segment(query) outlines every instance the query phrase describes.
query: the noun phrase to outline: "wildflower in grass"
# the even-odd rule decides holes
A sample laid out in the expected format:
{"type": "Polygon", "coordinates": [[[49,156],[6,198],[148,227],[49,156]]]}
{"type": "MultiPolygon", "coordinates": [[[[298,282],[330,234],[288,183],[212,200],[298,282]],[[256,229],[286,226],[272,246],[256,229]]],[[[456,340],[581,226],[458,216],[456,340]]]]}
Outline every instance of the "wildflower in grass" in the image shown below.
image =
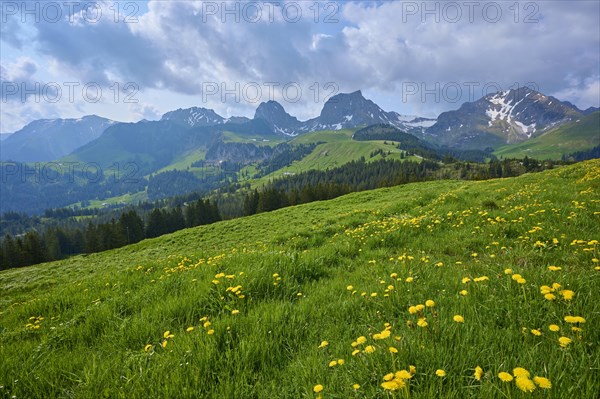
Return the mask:
{"type": "Polygon", "coordinates": [[[581,323],[585,323],[586,321],[583,317],[577,316],[565,316],[564,319],[565,322],[572,324],[581,323]]]}
{"type": "Polygon", "coordinates": [[[531,380],[527,377],[517,377],[515,381],[516,386],[522,391],[525,392],[532,392],[536,389],[535,385],[532,380],[531,380]]]}
{"type": "Polygon", "coordinates": [[[556,296],[554,294],[550,293],[546,293],[545,295],[544,293],[544,298],[549,301],[552,301],[556,299],[556,296]]]}
{"type": "Polygon", "coordinates": [[[409,372],[412,376],[413,375],[416,373],[416,367],[413,365],[409,365],[409,372]]]}
{"type": "Polygon", "coordinates": [[[379,333],[374,334],[373,337],[374,340],[380,340],[384,339],[389,338],[391,334],[390,330],[386,329],[387,330],[382,331],[379,333]]]}
{"type": "Polygon", "coordinates": [[[532,328],[531,333],[536,336],[541,336],[542,334],[542,332],[538,329],[533,329],[532,328]]]}
{"type": "Polygon", "coordinates": [[[382,382],[381,386],[386,390],[388,390],[393,391],[401,389],[405,387],[405,382],[401,380],[392,379],[394,380],[382,382]]]}
{"type": "Polygon", "coordinates": [[[557,289],[561,288],[561,284],[557,283],[553,283],[552,285],[552,289],[555,290],[559,290],[557,289]]]}
{"type": "Polygon", "coordinates": [[[149,344],[148,344],[144,347],[144,351],[147,352],[149,352],[153,350],[153,345],[149,344]]]}
{"type": "Polygon", "coordinates": [[[207,328],[213,324],[209,321],[205,321],[203,324],[203,327],[206,328],[207,328]]]}
{"type": "Polygon", "coordinates": [[[440,377],[444,377],[446,376],[446,372],[442,369],[437,369],[435,373],[436,375],[436,376],[440,377]]]}
{"type": "Polygon", "coordinates": [[[172,333],[168,330],[163,333],[163,336],[165,339],[169,339],[174,337],[174,334],[170,334],[172,333]]]}
{"type": "Polygon", "coordinates": [[[162,347],[165,348],[166,348],[168,342],[167,340],[163,340],[161,344],[162,347]]]}
{"type": "Polygon", "coordinates": [[[439,262],[435,263],[436,268],[437,267],[441,267],[444,266],[444,263],[442,262],[439,262]]]}
{"type": "Polygon", "coordinates": [[[316,393],[318,393],[322,392],[324,388],[323,385],[319,384],[318,384],[313,387],[313,391],[316,393]]]}
{"type": "Polygon", "coordinates": [[[333,367],[337,365],[338,364],[337,360],[334,360],[330,361],[328,365],[329,367],[333,367]]]}
{"type": "Polygon", "coordinates": [[[326,341],[322,341],[318,347],[319,348],[324,348],[328,346],[329,344],[329,342],[325,340],[326,341]]]}
{"type": "Polygon", "coordinates": [[[211,329],[207,331],[208,336],[209,335],[213,335],[215,333],[214,329],[211,329]]]}
{"type": "Polygon", "coordinates": [[[352,385],[353,389],[356,390],[360,389],[360,385],[357,383],[356,383],[352,385]]]}
{"type": "Polygon", "coordinates": [[[410,306],[408,310],[410,314],[415,314],[417,313],[417,309],[416,306],[410,306]]]}
{"type": "Polygon", "coordinates": [[[548,270],[553,271],[559,271],[563,269],[561,267],[553,266],[548,266],[548,270]]]}
{"type": "Polygon", "coordinates": [[[405,281],[408,283],[412,283],[414,280],[414,278],[412,277],[407,277],[405,281]]]}
{"type": "Polygon", "coordinates": [[[574,332],[578,333],[584,330],[581,329],[581,328],[573,326],[572,328],[571,326],[571,330],[574,332]]]}
{"type": "Polygon", "coordinates": [[[560,328],[559,326],[555,324],[550,324],[548,328],[550,331],[557,332],[561,329],[560,328]]]}
{"type": "Polygon", "coordinates": [[[498,375],[499,378],[504,382],[509,382],[513,380],[513,376],[510,374],[506,372],[500,372],[498,375]]]}
{"type": "Polygon", "coordinates": [[[484,374],[483,369],[479,366],[477,366],[474,371],[474,378],[478,381],[480,381],[484,374]]]}
{"type": "Polygon", "coordinates": [[[468,277],[465,277],[460,281],[464,284],[468,283],[472,280],[468,277]]]}
{"type": "Polygon", "coordinates": [[[424,328],[428,326],[428,323],[425,318],[420,318],[417,323],[418,326],[424,328]]]}
{"type": "Polygon", "coordinates": [[[422,304],[419,304],[415,306],[416,310],[420,312],[421,311],[426,307],[422,304]]]}
{"type": "Polygon", "coordinates": [[[365,336],[362,336],[358,337],[356,341],[358,344],[362,344],[366,342],[367,340],[365,336]]]}
{"type": "Polygon", "coordinates": [[[525,377],[529,378],[530,374],[529,371],[521,367],[517,367],[513,369],[513,375],[516,377],[525,377]]]}
{"type": "Polygon", "coordinates": [[[514,274],[510,277],[515,281],[516,281],[522,278],[522,275],[521,275],[517,273],[518,274],[514,274]]]}
{"type": "Polygon", "coordinates": [[[359,354],[360,352],[361,351],[357,349],[352,352],[352,356],[355,356],[359,354]]]}
{"type": "Polygon", "coordinates": [[[508,275],[509,275],[513,274],[513,270],[510,268],[508,268],[504,270],[504,273],[508,275]]]}
{"type": "Polygon", "coordinates": [[[550,389],[552,386],[551,381],[548,379],[544,377],[535,376],[533,379],[534,382],[541,388],[546,389],[550,389]]]}
{"type": "Polygon", "coordinates": [[[474,279],[474,282],[476,282],[489,281],[489,277],[487,276],[480,276],[482,277],[478,277],[474,279]]]}
{"type": "Polygon", "coordinates": [[[526,283],[526,279],[522,278],[521,278],[517,280],[517,283],[521,284],[525,284],[526,283]]]}
{"type": "Polygon", "coordinates": [[[383,378],[384,381],[392,381],[390,380],[394,379],[394,373],[390,373],[386,374],[383,378]]]}
{"type": "Polygon", "coordinates": [[[573,299],[573,298],[575,295],[574,291],[570,290],[562,290],[559,292],[563,297],[564,299],[568,301],[573,299]]]}
{"type": "Polygon", "coordinates": [[[468,291],[466,290],[462,290],[458,293],[462,296],[466,296],[468,295],[468,291]]]}
{"type": "Polygon", "coordinates": [[[367,353],[373,353],[375,351],[375,347],[371,345],[369,345],[365,347],[364,351],[367,353]]]}
{"type": "Polygon", "coordinates": [[[558,340],[561,347],[566,348],[572,341],[571,339],[567,337],[561,336],[558,340]]]}
{"type": "Polygon", "coordinates": [[[397,276],[397,273],[394,272],[390,274],[390,278],[395,279],[393,278],[397,278],[398,274],[397,276]]]}
{"type": "Polygon", "coordinates": [[[393,347],[389,347],[389,352],[393,354],[399,353],[398,352],[397,348],[393,347]]]}
{"type": "Polygon", "coordinates": [[[427,300],[425,303],[426,307],[433,307],[435,306],[435,302],[432,300],[427,300]]]}
{"type": "Polygon", "coordinates": [[[345,360],[343,359],[338,359],[337,361],[338,365],[343,365],[345,362],[345,360]]]}
{"type": "Polygon", "coordinates": [[[455,315],[453,318],[454,321],[458,323],[464,323],[464,317],[460,315],[455,315]]]}
{"type": "Polygon", "coordinates": [[[240,312],[239,310],[235,309],[231,311],[231,314],[234,315],[241,313],[240,312]]]}
{"type": "Polygon", "coordinates": [[[191,326],[187,328],[186,331],[187,332],[191,332],[195,329],[193,328],[195,327],[191,326]]]}
{"type": "Polygon", "coordinates": [[[345,288],[349,291],[353,291],[354,289],[353,285],[349,285],[345,288]]]}

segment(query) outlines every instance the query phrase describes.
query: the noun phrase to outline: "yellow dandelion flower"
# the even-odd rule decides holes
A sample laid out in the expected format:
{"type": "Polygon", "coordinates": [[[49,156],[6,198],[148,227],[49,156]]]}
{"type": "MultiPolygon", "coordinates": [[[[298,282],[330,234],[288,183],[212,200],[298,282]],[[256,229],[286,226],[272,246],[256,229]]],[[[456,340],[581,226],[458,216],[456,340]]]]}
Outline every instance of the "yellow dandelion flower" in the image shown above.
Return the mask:
{"type": "Polygon", "coordinates": [[[432,300],[427,300],[425,303],[426,306],[429,307],[433,307],[435,306],[435,302],[432,300]]]}
{"type": "Polygon", "coordinates": [[[415,314],[417,313],[417,309],[416,306],[410,306],[408,310],[410,314],[415,314]]]}
{"type": "Polygon", "coordinates": [[[240,312],[239,310],[235,309],[231,311],[231,314],[234,315],[241,313],[240,312]]]}
{"type": "Polygon", "coordinates": [[[167,340],[163,340],[161,344],[162,347],[165,348],[166,348],[168,342],[167,340]]]}
{"type": "Polygon", "coordinates": [[[331,360],[333,361],[330,361],[328,365],[329,367],[333,367],[337,365],[339,363],[335,360],[331,360]]]}
{"type": "Polygon", "coordinates": [[[575,295],[574,291],[570,290],[561,290],[559,293],[562,295],[565,300],[572,300],[575,295]]]}
{"type": "Polygon", "coordinates": [[[355,288],[351,285],[348,285],[347,288],[348,291],[353,291],[354,289],[355,288]]]}
{"type": "Polygon", "coordinates": [[[465,284],[471,281],[472,280],[468,277],[465,277],[461,280],[463,284],[465,284]]]}
{"type": "Polygon", "coordinates": [[[550,380],[544,377],[535,376],[533,380],[539,387],[544,389],[548,389],[552,388],[552,385],[550,380]]]}
{"type": "Polygon", "coordinates": [[[559,326],[555,324],[550,324],[552,325],[549,325],[548,329],[551,331],[556,332],[560,330],[560,327],[559,326]]]}
{"type": "Polygon", "coordinates": [[[530,392],[534,391],[536,387],[532,380],[531,380],[527,377],[517,377],[515,383],[518,388],[524,392],[530,392]]]}
{"type": "Polygon", "coordinates": [[[436,376],[440,377],[444,377],[446,376],[446,372],[442,369],[437,369],[435,372],[436,376]]]}
{"type": "Polygon", "coordinates": [[[458,323],[464,323],[464,317],[460,315],[455,315],[453,318],[454,321],[458,323]]]}
{"type": "Polygon", "coordinates": [[[393,379],[395,380],[387,381],[381,384],[382,387],[387,390],[393,391],[401,389],[405,387],[405,385],[404,381],[393,379]]]}
{"type": "Polygon", "coordinates": [[[498,375],[499,378],[504,382],[509,382],[513,380],[513,376],[510,374],[506,372],[500,372],[498,375]]]}
{"type": "Polygon", "coordinates": [[[168,330],[163,333],[163,337],[166,339],[173,338],[174,336],[174,334],[170,334],[172,333],[168,330]]]}
{"type": "Polygon", "coordinates": [[[474,378],[478,381],[480,381],[484,374],[483,369],[479,366],[477,366],[474,371],[474,378]]]}
{"type": "Polygon", "coordinates": [[[414,278],[412,277],[407,277],[405,281],[408,283],[412,283],[414,280],[414,278]]]}
{"type": "Polygon", "coordinates": [[[466,296],[468,295],[468,291],[466,290],[462,290],[458,293],[462,296],[466,296]]]}
{"type": "Polygon", "coordinates": [[[364,351],[367,353],[373,353],[375,351],[375,347],[371,345],[369,345],[365,347],[364,351]]]}
{"type": "Polygon", "coordinates": [[[581,323],[585,323],[586,321],[583,317],[577,316],[565,316],[564,319],[565,322],[572,324],[581,323]]]}
{"type": "Polygon", "coordinates": [[[398,352],[397,348],[393,347],[389,347],[388,350],[389,348],[389,352],[393,354],[398,353],[398,352]]]}
{"type": "Polygon", "coordinates": [[[563,269],[561,267],[553,266],[548,266],[548,270],[553,271],[559,271],[563,269]]]}
{"type": "Polygon", "coordinates": [[[413,365],[409,365],[409,373],[411,374],[415,374],[416,372],[416,367],[413,365]]]}
{"type": "Polygon", "coordinates": [[[353,389],[356,390],[360,389],[360,385],[356,383],[352,385],[353,389]]]}
{"type": "Polygon", "coordinates": [[[420,318],[417,323],[418,326],[424,328],[428,326],[428,322],[424,318],[420,318]]]}
{"type": "Polygon", "coordinates": [[[372,297],[376,297],[378,295],[377,292],[374,292],[369,295],[372,297]]]}
{"type": "Polygon", "coordinates": [[[323,385],[319,384],[318,384],[313,387],[313,391],[316,393],[318,393],[322,392],[324,388],[323,385]]]}
{"type": "Polygon", "coordinates": [[[553,283],[552,286],[552,288],[555,290],[559,290],[557,289],[561,288],[561,284],[557,283],[553,283]]]}
{"type": "Polygon", "coordinates": [[[362,344],[366,342],[367,340],[365,336],[362,336],[358,337],[356,341],[358,344],[362,344]]]}
{"type": "Polygon", "coordinates": [[[329,342],[327,341],[322,341],[318,347],[319,348],[324,348],[328,346],[329,344],[329,342]]]}
{"type": "Polygon", "coordinates": [[[203,327],[206,328],[207,328],[213,324],[209,321],[205,321],[203,324],[203,327]]]}
{"type": "Polygon", "coordinates": [[[207,331],[208,336],[209,335],[213,335],[215,332],[215,330],[213,329],[211,329],[207,331]]]}
{"type": "Polygon", "coordinates": [[[392,381],[390,380],[394,379],[394,373],[390,373],[386,374],[383,378],[384,381],[392,381]]]}
{"type": "Polygon", "coordinates": [[[546,293],[545,295],[544,293],[544,298],[549,301],[555,300],[556,298],[556,296],[554,294],[550,293],[546,293]]]}
{"type": "Polygon", "coordinates": [[[412,373],[406,370],[401,370],[399,371],[398,371],[394,374],[394,378],[397,379],[407,380],[412,378],[412,373]]]}
{"type": "Polygon", "coordinates": [[[522,278],[521,278],[517,280],[517,283],[521,284],[525,284],[526,283],[526,279],[522,278]]]}
{"type": "Polygon", "coordinates": [[[355,356],[360,353],[360,350],[357,349],[352,352],[352,356],[355,356]]]}
{"type": "Polygon", "coordinates": [[[422,304],[419,304],[414,307],[418,310],[416,311],[421,311],[426,307],[422,304]]]}
{"type": "Polygon", "coordinates": [[[187,328],[186,331],[187,332],[191,332],[195,329],[193,328],[195,327],[191,326],[187,328]]]}
{"type": "Polygon", "coordinates": [[[516,377],[527,377],[527,379],[530,375],[529,371],[521,367],[518,367],[513,369],[513,375],[516,377]]]}
{"type": "Polygon", "coordinates": [[[345,360],[343,359],[338,359],[337,361],[338,365],[343,365],[345,362],[345,360]]]}
{"type": "Polygon", "coordinates": [[[508,268],[504,270],[504,273],[508,275],[509,275],[513,274],[513,270],[510,268],[508,268]]]}
{"type": "Polygon", "coordinates": [[[153,345],[149,344],[148,344],[144,347],[144,351],[146,352],[150,352],[153,348],[153,345]]]}
{"type": "Polygon", "coordinates": [[[573,326],[572,328],[571,326],[571,330],[574,332],[579,332],[584,331],[581,328],[573,326]]]}
{"type": "Polygon", "coordinates": [[[561,336],[558,340],[561,347],[566,348],[572,341],[571,339],[567,337],[561,336]]]}
{"type": "Polygon", "coordinates": [[[538,329],[533,329],[532,328],[531,333],[536,336],[541,336],[542,334],[542,332],[538,329]]]}
{"type": "Polygon", "coordinates": [[[519,274],[514,274],[510,277],[515,281],[516,281],[522,278],[523,277],[519,274]]]}

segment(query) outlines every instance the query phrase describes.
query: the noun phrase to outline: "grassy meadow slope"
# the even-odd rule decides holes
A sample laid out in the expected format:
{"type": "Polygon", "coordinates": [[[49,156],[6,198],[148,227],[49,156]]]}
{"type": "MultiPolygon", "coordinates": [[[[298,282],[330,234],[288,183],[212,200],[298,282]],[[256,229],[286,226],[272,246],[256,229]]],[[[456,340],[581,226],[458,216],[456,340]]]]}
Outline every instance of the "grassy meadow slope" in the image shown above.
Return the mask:
{"type": "Polygon", "coordinates": [[[0,397],[35,398],[67,397],[86,398],[365,398],[411,397],[416,398],[595,398],[600,389],[599,371],[600,317],[600,161],[596,160],[522,177],[478,182],[450,181],[427,182],[365,192],[183,231],[111,251],[0,273],[0,397]],[[501,371],[522,376],[506,383],[497,376],[501,371]]]}
{"type": "Polygon", "coordinates": [[[600,144],[600,110],[584,117],[580,120],[560,126],[541,135],[524,142],[505,146],[498,149],[493,153],[498,157],[511,158],[522,158],[526,156],[537,159],[561,159],[563,154],[570,154],[577,151],[588,150],[600,144]]]}

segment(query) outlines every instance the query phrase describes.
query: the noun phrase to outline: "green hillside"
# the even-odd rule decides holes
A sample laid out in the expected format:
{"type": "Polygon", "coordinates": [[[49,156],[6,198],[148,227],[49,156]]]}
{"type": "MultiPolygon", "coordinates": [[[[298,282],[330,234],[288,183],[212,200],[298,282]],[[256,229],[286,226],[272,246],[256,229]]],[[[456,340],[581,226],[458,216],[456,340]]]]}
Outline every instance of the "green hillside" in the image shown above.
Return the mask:
{"type": "Polygon", "coordinates": [[[585,117],[578,121],[566,124],[551,130],[539,136],[522,143],[508,145],[500,148],[493,153],[498,157],[511,158],[522,158],[526,156],[537,159],[561,159],[562,155],[592,148],[600,144],[600,110],[585,117]]]}
{"type": "Polygon", "coordinates": [[[0,273],[0,397],[35,398],[73,397],[78,398],[381,398],[503,398],[508,397],[595,398],[599,391],[600,297],[600,161],[596,160],[517,178],[478,182],[438,181],[370,191],[182,231],[112,251],[0,273]],[[521,376],[505,383],[498,376],[502,371],[521,376]],[[536,389],[525,395],[520,389],[536,389]]]}

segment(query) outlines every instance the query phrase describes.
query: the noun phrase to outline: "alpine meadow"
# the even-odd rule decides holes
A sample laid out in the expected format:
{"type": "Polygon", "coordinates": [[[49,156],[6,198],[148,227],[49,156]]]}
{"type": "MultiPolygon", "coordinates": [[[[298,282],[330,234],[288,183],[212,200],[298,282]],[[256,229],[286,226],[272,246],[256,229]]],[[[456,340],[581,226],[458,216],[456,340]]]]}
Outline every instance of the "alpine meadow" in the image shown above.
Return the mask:
{"type": "Polygon", "coordinates": [[[293,0],[92,0],[88,1],[0,0],[0,399],[600,399],[600,1],[594,0],[441,1],[293,0]]]}

